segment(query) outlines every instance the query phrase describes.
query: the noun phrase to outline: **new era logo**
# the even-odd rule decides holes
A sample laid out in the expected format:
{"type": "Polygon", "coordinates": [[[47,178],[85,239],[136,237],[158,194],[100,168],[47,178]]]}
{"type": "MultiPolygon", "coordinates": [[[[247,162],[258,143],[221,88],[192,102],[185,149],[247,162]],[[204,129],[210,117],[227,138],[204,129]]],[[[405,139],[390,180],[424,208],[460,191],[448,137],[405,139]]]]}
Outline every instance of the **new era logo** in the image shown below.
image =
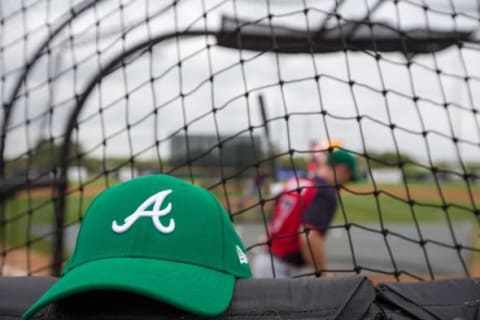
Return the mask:
{"type": "Polygon", "coordinates": [[[124,219],[123,224],[119,224],[115,221],[112,222],[112,228],[114,232],[118,233],[122,233],[130,229],[135,222],[140,218],[145,217],[151,217],[153,224],[158,231],[164,234],[169,234],[175,230],[175,222],[173,218],[170,218],[169,224],[165,226],[160,220],[160,217],[168,215],[172,209],[172,204],[169,202],[167,206],[163,209],[159,209],[162,207],[165,198],[173,191],[169,189],[157,193],[153,195],[146,200],[138,207],[134,213],[124,219]],[[152,207],[152,210],[148,210],[149,207],[152,207]]]}
{"type": "Polygon", "coordinates": [[[248,260],[247,256],[243,251],[238,245],[236,245],[236,249],[240,264],[248,264],[248,260]]]}

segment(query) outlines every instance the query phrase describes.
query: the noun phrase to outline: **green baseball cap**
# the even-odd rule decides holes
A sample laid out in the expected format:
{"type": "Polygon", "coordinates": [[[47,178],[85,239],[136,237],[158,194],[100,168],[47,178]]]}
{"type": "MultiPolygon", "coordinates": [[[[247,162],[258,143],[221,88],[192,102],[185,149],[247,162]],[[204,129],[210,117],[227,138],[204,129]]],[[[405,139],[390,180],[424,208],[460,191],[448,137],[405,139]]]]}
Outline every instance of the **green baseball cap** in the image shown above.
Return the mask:
{"type": "Polygon", "coordinates": [[[75,249],[64,268],[61,278],[22,316],[26,319],[45,306],[68,296],[94,290],[116,290],[127,291],[153,298],[198,315],[213,316],[222,313],[231,302],[236,278],[250,278],[251,273],[245,249],[227,214],[215,197],[206,190],[168,175],[153,175],[134,179],[107,189],[95,198],[87,210],[79,232],[75,249]]]}
{"type": "Polygon", "coordinates": [[[357,166],[357,162],[356,157],[349,152],[345,150],[341,149],[336,149],[328,154],[328,163],[331,165],[337,165],[342,164],[347,166],[351,174],[351,181],[357,181],[361,178],[357,166]]]}

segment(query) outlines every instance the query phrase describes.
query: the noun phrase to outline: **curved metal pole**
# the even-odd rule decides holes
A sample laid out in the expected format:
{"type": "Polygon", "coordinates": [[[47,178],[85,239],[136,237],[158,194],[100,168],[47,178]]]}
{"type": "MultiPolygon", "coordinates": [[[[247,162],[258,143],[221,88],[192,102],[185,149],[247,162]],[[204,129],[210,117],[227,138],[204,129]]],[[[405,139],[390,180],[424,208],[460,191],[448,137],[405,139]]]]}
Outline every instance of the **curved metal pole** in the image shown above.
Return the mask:
{"type": "Polygon", "coordinates": [[[33,66],[42,55],[44,51],[50,43],[63,29],[67,25],[78,16],[98,2],[103,1],[103,0],[95,1],[97,0],[86,0],[70,9],[68,14],[66,14],[46,39],[38,48],[30,60],[25,65],[22,73],[13,87],[11,95],[3,107],[4,111],[4,115],[2,123],[0,138],[0,178],[5,180],[5,161],[4,157],[6,138],[6,133],[10,120],[14,104],[17,98],[19,92],[33,66]]]}
{"type": "Polygon", "coordinates": [[[84,106],[90,94],[101,79],[112,72],[125,59],[143,50],[150,48],[159,43],[173,38],[186,37],[206,36],[207,35],[218,36],[219,32],[207,31],[193,31],[167,33],[140,43],[114,57],[90,80],[84,90],[79,96],[80,97],[77,102],[68,119],[64,133],[64,139],[59,158],[59,182],[56,186],[58,200],[56,203],[56,213],[55,244],[53,274],[58,275],[61,271],[61,262],[63,259],[63,251],[64,247],[63,243],[64,237],[63,232],[66,204],[66,200],[64,196],[67,191],[67,172],[71,147],[72,143],[71,139],[78,117],[84,106]]]}

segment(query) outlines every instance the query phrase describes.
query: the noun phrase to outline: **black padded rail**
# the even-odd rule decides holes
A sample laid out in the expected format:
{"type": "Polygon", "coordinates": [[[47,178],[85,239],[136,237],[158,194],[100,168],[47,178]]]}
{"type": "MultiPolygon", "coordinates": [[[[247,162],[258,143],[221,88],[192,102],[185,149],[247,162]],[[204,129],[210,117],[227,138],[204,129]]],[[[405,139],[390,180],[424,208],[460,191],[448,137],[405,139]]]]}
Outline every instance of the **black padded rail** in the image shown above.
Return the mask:
{"type": "MultiPolygon", "coordinates": [[[[375,298],[375,289],[366,277],[355,276],[330,279],[284,279],[280,280],[264,279],[241,280],[237,282],[233,300],[229,308],[222,314],[214,319],[362,319],[375,298]]],[[[201,319],[199,317],[144,297],[123,292],[106,290],[78,294],[46,308],[36,314],[34,319],[192,319],[201,319]]],[[[53,283],[52,278],[47,279],[28,277],[22,278],[0,278],[0,292],[13,292],[9,299],[0,302],[0,319],[20,319],[22,314],[34,300],[53,283]]]]}
{"type": "MultiPolygon", "coordinates": [[[[380,284],[375,288],[365,276],[349,276],[326,279],[255,279],[238,281],[232,302],[228,309],[221,315],[211,319],[367,319],[371,320],[388,319],[394,320],[409,319],[480,319],[480,279],[462,279],[409,283],[388,283],[380,284]]],[[[105,290],[78,294],[51,305],[37,313],[32,319],[56,320],[61,319],[88,319],[92,320],[129,319],[202,319],[197,316],[145,297],[120,291],[105,290]]],[[[56,278],[22,277],[0,278],[0,320],[20,319],[24,311],[45,291],[55,282],[56,278]]]]}
{"type": "Polygon", "coordinates": [[[431,320],[440,319],[480,319],[480,279],[474,278],[472,279],[457,279],[433,281],[420,283],[385,283],[377,286],[377,303],[383,306],[390,319],[404,319],[403,317],[418,319],[427,319],[431,320]]]}
{"type": "Polygon", "coordinates": [[[39,298],[50,286],[54,284],[57,279],[52,277],[0,277],[0,319],[5,320],[16,319],[20,319],[23,312],[39,298]]]}

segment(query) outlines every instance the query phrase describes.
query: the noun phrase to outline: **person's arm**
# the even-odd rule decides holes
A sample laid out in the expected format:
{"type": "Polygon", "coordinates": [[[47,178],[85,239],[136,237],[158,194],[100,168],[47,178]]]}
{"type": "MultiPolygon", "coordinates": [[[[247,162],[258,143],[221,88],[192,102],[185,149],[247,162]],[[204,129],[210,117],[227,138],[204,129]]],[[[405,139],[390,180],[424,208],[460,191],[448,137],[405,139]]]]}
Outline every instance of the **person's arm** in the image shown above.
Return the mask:
{"type": "Polygon", "coordinates": [[[313,227],[309,227],[309,231],[307,232],[304,231],[303,227],[301,227],[300,233],[300,243],[301,253],[305,262],[317,271],[321,271],[326,269],[325,248],[325,242],[323,234],[317,230],[313,227]]]}

